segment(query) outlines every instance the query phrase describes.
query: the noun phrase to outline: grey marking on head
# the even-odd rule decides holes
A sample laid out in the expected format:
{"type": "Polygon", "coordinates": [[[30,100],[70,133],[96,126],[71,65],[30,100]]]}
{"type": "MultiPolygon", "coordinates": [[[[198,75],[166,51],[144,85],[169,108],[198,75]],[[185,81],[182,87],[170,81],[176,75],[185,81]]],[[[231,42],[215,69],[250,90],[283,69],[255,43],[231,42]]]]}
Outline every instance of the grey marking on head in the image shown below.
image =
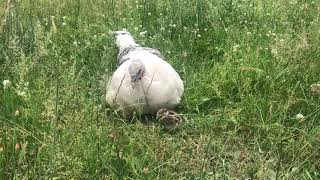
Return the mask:
{"type": "Polygon", "coordinates": [[[146,50],[155,55],[161,58],[161,59],[165,60],[164,56],[163,56],[159,50],[151,48],[145,48],[146,50]]]}

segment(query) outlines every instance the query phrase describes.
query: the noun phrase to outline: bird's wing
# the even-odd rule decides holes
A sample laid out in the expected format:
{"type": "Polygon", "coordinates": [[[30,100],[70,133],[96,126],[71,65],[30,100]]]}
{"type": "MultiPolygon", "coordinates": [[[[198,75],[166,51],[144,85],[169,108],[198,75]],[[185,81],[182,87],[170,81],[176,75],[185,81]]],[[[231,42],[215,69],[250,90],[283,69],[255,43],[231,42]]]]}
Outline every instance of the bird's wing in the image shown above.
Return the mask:
{"type": "Polygon", "coordinates": [[[150,52],[150,53],[155,55],[159,57],[164,60],[166,59],[164,57],[159,50],[151,48],[146,47],[142,47],[142,49],[147,51],[150,52]]]}

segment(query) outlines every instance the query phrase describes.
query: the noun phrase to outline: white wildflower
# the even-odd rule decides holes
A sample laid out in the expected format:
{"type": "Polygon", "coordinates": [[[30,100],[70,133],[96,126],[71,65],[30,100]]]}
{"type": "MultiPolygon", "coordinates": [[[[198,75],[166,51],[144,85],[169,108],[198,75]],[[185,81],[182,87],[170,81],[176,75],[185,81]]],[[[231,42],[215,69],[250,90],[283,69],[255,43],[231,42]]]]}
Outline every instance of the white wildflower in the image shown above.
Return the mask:
{"type": "Polygon", "coordinates": [[[291,5],[294,5],[298,3],[297,0],[291,0],[293,1],[289,1],[290,6],[291,5]]]}
{"type": "Polygon", "coordinates": [[[201,35],[200,34],[197,35],[200,39],[201,35]]]}
{"type": "Polygon", "coordinates": [[[67,17],[65,16],[64,16],[62,17],[64,21],[67,17]]]}
{"type": "Polygon", "coordinates": [[[204,31],[207,31],[207,28],[205,28],[204,31]]]}
{"type": "Polygon", "coordinates": [[[4,89],[8,89],[11,85],[11,81],[9,80],[4,80],[3,83],[3,87],[4,89]]]}
{"type": "Polygon", "coordinates": [[[148,31],[143,31],[139,33],[140,38],[141,37],[145,37],[145,36],[147,32],[148,31]]]}
{"type": "Polygon", "coordinates": [[[182,55],[185,59],[188,55],[189,54],[185,51],[184,52],[183,50],[182,55]]]}
{"type": "Polygon", "coordinates": [[[26,92],[22,91],[17,91],[17,93],[16,91],[17,95],[23,98],[26,98],[26,92]]]}
{"type": "Polygon", "coordinates": [[[172,27],[175,28],[176,26],[176,24],[172,24],[172,27]]]}
{"type": "Polygon", "coordinates": [[[147,16],[151,16],[151,12],[146,13],[149,15],[147,16]]]}
{"type": "Polygon", "coordinates": [[[316,83],[315,83],[310,86],[312,92],[320,94],[320,82],[316,83]]]}
{"type": "Polygon", "coordinates": [[[232,49],[233,52],[237,52],[240,47],[241,46],[237,44],[233,46],[232,49]]]}
{"type": "Polygon", "coordinates": [[[78,43],[79,42],[75,41],[74,40],[73,45],[77,45],[78,43]]]}
{"type": "Polygon", "coordinates": [[[66,26],[66,22],[65,24],[63,21],[62,26],[66,26]]]}
{"type": "Polygon", "coordinates": [[[305,118],[303,114],[300,113],[296,115],[296,119],[300,120],[304,120],[305,118]]]}
{"type": "Polygon", "coordinates": [[[272,32],[269,30],[266,34],[267,37],[271,37],[270,36],[272,32]]]}
{"type": "Polygon", "coordinates": [[[18,108],[15,112],[15,114],[14,114],[16,117],[20,115],[20,112],[18,108]]]}
{"type": "Polygon", "coordinates": [[[276,48],[272,48],[271,51],[271,53],[275,56],[279,55],[278,54],[278,52],[276,48]]]}

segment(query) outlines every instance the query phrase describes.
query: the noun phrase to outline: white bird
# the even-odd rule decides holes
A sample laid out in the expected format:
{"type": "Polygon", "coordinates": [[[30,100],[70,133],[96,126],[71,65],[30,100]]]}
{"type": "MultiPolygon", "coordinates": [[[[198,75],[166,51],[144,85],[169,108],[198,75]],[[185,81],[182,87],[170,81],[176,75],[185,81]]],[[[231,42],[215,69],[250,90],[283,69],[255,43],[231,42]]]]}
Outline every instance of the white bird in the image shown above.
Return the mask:
{"type": "Polygon", "coordinates": [[[127,116],[131,116],[135,112],[142,114],[155,114],[159,110],[163,108],[169,109],[173,109],[180,103],[184,88],[183,82],[178,74],[171,65],[164,60],[163,57],[159,51],[151,48],[143,47],[136,43],[130,33],[126,31],[115,31],[116,44],[119,49],[118,60],[119,66],[110,79],[107,85],[106,101],[111,107],[122,110],[127,116]]]}

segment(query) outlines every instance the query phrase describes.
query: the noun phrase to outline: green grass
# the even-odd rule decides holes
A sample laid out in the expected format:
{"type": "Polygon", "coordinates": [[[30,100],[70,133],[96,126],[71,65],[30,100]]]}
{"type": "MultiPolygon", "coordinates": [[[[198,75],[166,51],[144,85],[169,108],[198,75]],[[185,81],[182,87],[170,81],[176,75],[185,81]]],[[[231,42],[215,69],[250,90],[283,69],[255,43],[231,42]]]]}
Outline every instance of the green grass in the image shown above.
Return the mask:
{"type": "Polygon", "coordinates": [[[310,91],[310,85],[320,81],[320,3],[316,0],[259,0],[247,1],[243,0],[155,1],[67,0],[63,1],[53,0],[0,0],[0,179],[44,179],[48,178],[67,179],[243,179],[320,179],[320,94],[310,91]],[[105,90],[104,80],[116,69],[117,50],[110,31],[127,28],[140,44],[160,49],[168,60],[180,74],[185,84],[185,92],[179,111],[185,119],[179,130],[173,133],[166,132],[151,118],[145,123],[138,121],[130,123],[105,106],[102,100],[105,90]],[[8,89],[2,86],[3,80],[11,80],[11,85],[8,89]],[[146,37],[138,36],[141,31],[147,31],[146,37]],[[303,114],[304,118],[297,119],[297,114],[303,114]]]}

